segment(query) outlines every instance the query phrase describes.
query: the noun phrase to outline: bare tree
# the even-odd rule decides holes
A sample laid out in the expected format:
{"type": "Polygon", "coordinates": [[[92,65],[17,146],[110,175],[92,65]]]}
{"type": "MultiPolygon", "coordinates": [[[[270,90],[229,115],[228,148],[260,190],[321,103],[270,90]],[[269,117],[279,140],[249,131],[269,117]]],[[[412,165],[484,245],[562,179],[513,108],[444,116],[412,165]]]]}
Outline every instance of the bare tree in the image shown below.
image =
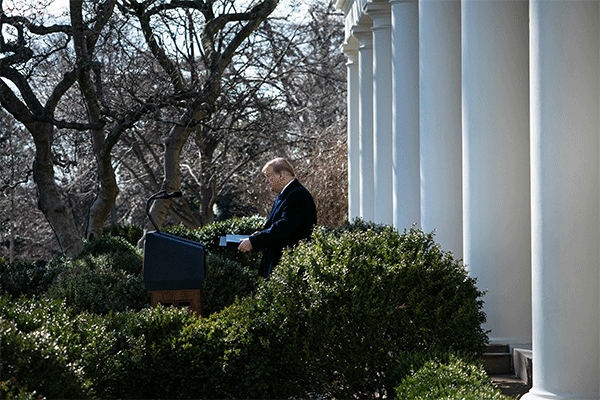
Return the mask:
{"type": "Polygon", "coordinates": [[[31,168],[27,163],[30,155],[28,151],[20,146],[21,140],[24,134],[21,127],[11,117],[0,110],[0,171],[4,172],[0,175],[0,234],[8,239],[8,258],[11,263],[15,260],[15,243],[19,222],[18,213],[19,199],[17,198],[20,187],[28,182],[32,172],[31,168]]]}
{"type": "MultiPolygon", "coordinates": [[[[44,25],[40,18],[41,13],[31,13],[32,8],[26,10],[8,9],[4,2],[0,2],[0,53],[2,57],[0,62],[0,104],[31,132],[36,149],[33,171],[34,180],[37,186],[38,204],[53,229],[64,252],[68,254],[75,254],[83,245],[72,215],[61,196],[56,183],[52,150],[55,128],[90,129],[91,124],[57,119],[57,107],[63,96],[76,83],[78,71],[76,65],[59,75],[48,74],[51,63],[57,59],[59,54],[67,49],[69,42],[75,37],[88,42],[88,50],[93,52],[95,33],[101,30],[101,25],[111,11],[109,7],[100,15],[86,26],[81,25],[74,29],[68,24],[44,25]],[[27,18],[21,11],[27,11],[31,15],[27,18]]],[[[78,1],[71,1],[75,6],[78,1]]]]}
{"type": "MultiPolygon", "coordinates": [[[[75,254],[81,247],[81,237],[72,214],[61,195],[54,171],[57,161],[53,149],[56,128],[89,132],[97,167],[98,196],[90,208],[85,237],[92,239],[100,236],[104,222],[109,214],[119,191],[112,161],[112,152],[122,135],[149,113],[156,113],[162,108],[171,106],[177,110],[163,149],[164,174],[160,188],[167,191],[180,189],[180,152],[192,132],[201,146],[202,162],[213,155],[218,139],[202,134],[203,122],[214,113],[216,102],[221,92],[221,78],[239,46],[275,8],[277,0],[265,0],[252,5],[244,12],[237,12],[234,2],[216,3],[212,1],[153,1],[117,0],[95,1],[71,0],[69,4],[69,22],[62,24],[44,24],[42,9],[26,18],[24,10],[10,8],[0,1],[0,77],[0,104],[28,129],[32,136],[36,150],[33,173],[38,193],[39,206],[56,234],[59,243],[66,254],[75,254]],[[130,24],[129,29],[137,29],[137,37],[144,39],[155,66],[160,67],[171,89],[156,88],[119,104],[119,92],[102,75],[111,54],[102,47],[109,43],[118,46],[128,39],[114,34],[115,25],[108,25],[114,18],[117,5],[122,15],[121,21],[129,21],[127,16],[135,17],[138,24],[130,24]],[[170,36],[175,39],[167,44],[163,40],[175,23],[189,27],[183,39],[175,32],[170,36]],[[59,105],[69,94],[76,99],[73,103],[59,105]],[[179,51],[180,39],[188,53],[179,51]],[[203,66],[200,70],[191,68],[200,62],[203,66]],[[60,64],[62,71],[57,71],[52,63],[60,64]]],[[[158,221],[163,222],[167,204],[159,203],[153,210],[158,221]]],[[[132,73],[121,66],[121,73],[132,79],[132,73]]],[[[208,193],[205,197],[211,206],[215,196],[208,193]]],[[[204,187],[213,184],[210,177],[203,179],[204,187]]],[[[126,43],[131,48],[139,45],[134,34],[133,43],[126,43]]]]}
{"type": "MultiPolygon", "coordinates": [[[[330,5],[317,3],[308,9],[305,19],[299,22],[286,16],[269,18],[237,52],[222,75],[222,96],[218,97],[213,111],[191,133],[192,142],[182,147],[180,158],[181,186],[192,203],[173,201],[170,209],[173,222],[182,222],[192,228],[212,221],[214,204],[228,208],[234,215],[245,215],[268,212],[270,202],[266,197],[259,172],[263,162],[275,156],[285,155],[296,161],[305,181],[314,192],[319,209],[320,223],[338,225],[345,220],[347,212],[345,113],[345,60],[339,49],[342,42],[342,16],[330,5]]],[[[128,181],[135,180],[141,183],[146,191],[158,191],[164,178],[161,166],[164,160],[160,135],[148,136],[148,132],[160,132],[166,120],[177,114],[164,112],[163,118],[145,122],[142,129],[134,135],[126,135],[125,146],[118,160],[126,167],[128,181]]],[[[203,74],[202,63],[187,67],[199,76],[203,74]]],[[[193,59],[187,47],[180,51],[183,60],[193,59]]],[[[194,31],[188,26],[181,26],[181,31],[194,31]]]]}
{"type": "MultiPolygon", "coordinates": [[[[169,80],[170,87],[173,93],[181,98],[177,105],[181,112],[172,123],[167,136],[162,157],[163,175],[160,190],[168,192],[181,190],[181,156],[189,137],[193,136],[199,156],[199,174],[191,174],[199,194],[198,198],[199,212],[193,215],[184,203],[180,203],[178,209],[181,218],[190,226],[197,226],[213,221],[212,207],[218,197],[219,177],[214,169],[215,161],[220,155],[216,153],[226,140],[222,133],[232,131],[223,127],[227,125],[234,128],[239,121],[232,114],[222,119],[220,96],[223,92],[223,83],[233,68],[232,61],[246,40],[273,11],[277,4],[277,0],[265,0],[251,4],[246,11],[238,11],[235,1],[214,2],[190,1],[147,1],[143,3],[131,0],[120,3],[121,11],[136,17],[139,22],[148,50],[169,80]]],[[[156,201],[151,211],[154,220],[162,225],[172,201],[156,201]]],[[[247,157],[240,161],[242,165],[253,157],[247,157]]]]}
{"type": "Polygon", "coordinates": [[[317,207],[319,225],[338,226],[347,220],[347,169],[345,57],[340,50],[343,40],[343,15],[336,11],[332,2],[315,1],[306,5],[305,17],[297,21],[271,21],[264,26],[271,31],[269,37],[273,51],[283,48],[288,49],[277,65],[278,70],[277,79],[271,80],[272,90],[280,93],[287,112],[286,146],[282,149],[287,156],[295,161],[302,180],[313,194],[317,207]]]}

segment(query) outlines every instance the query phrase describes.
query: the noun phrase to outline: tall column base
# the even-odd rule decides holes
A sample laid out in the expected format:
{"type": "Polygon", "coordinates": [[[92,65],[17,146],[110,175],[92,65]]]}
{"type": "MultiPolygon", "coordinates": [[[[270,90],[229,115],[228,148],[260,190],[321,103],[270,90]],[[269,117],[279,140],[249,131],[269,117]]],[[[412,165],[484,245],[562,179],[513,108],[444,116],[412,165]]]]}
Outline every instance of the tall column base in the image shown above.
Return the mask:
{"type": "Polygon", "coordinates": [[[520,398],[523,400],[600,400],[599,394],[582,395],[556,394],[538,390],[532,390],[520,398]]]}

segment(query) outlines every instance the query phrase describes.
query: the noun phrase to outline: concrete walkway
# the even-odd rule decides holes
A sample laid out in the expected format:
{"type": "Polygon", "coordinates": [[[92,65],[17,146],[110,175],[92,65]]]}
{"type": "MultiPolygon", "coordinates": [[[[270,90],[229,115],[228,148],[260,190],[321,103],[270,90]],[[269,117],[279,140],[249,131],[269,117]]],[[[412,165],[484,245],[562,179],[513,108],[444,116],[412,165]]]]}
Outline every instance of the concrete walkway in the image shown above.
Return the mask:
{"type": "Polygon", "coordinates": [[[496,375],[490,376],[493,382],[496,386],[504,395],[509,396],[515,399],[520,399],[523,395],[529,391],[531,387],[515,375],[496,375]]]}

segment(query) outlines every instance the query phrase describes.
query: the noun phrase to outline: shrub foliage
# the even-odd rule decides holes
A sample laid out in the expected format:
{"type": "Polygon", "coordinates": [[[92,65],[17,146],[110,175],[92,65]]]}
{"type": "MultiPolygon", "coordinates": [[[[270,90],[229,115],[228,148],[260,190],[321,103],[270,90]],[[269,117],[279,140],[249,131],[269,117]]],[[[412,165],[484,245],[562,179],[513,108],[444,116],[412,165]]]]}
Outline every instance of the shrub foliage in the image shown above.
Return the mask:
{"type": "Polygon", "coordinates": [[[261,352],[268,354],[269,368],[270,397],[306,396],[312,393],[328,394],[332,397],[370,397],[379,390],[390,392],[395,384],[394,365],[405,353],[448,350],[481,353],[488,339],[480,325],[485,321],[480,291],[461,265],[436,245],[432,235],[413,229],[400,235],[392,228],[380,227],[376,230],[358,230],[337,235],[316,232],[311,243],[305,243],[283,259],[270,281],[260,287],[255,297],[240,306],[255,310],[251,337],[260,337],[261,352]]]}
{"type": "Polygon", "coordinates": [[[6,295],[13,298],[17,298],[22,295],[31,296],[39,296],[46,292],[51,286],[55,278],[64,270],[63,259],[61,256],[48,263],[41,262],[17,261],[11,264],[0,259],[0,295],[6,295]]]}
{"type": "Polygon", "coordinates": [[[417,371],[406,377],[396,389],[396,399],[403,400],[419,400],[434,399],[457,400],[509,400],[509,397],[502,395],[500,391],[495,388],[490,378],[485,372],[480,364],[466,362],[462,359],[452,355],[445,363],[435,359],[429,361],[417,371]]]}
{"type": "Polygon", "coordinates": [[[62,262],[63,269],[46,293],[56,299],[40,301],[33,297],[0,296],[0,373],[14,378],[13,385],[52,398],[306,398],[311,397],[336,398],[393,396],[395,389],[405,390],[414,366],[426,368],[429,357],[421,355],[457,353],[473,356],[481,352],[488,339],[480,324],[485,321],[481,293],[460,263],[434,243],[433,236],[414,229],[400,234],[392,228],[359,222],[334,230],[317,229],[312,240],[286,253],[269,281],[256,277],[257,256],[244,257],[217,246],[214,239],[227,233],[252,233],[260,221],[237,220],[195,232],[177,228],[183,236],[208,243],[209,274],[205,282],[205,305],[210,311],[210,317],[196,318],[181,309],[143,308],[138,285],[125,277],[136,277],[139,253],[128,242],[119,240],[90,245],[75,259],[62,262]],[[32,362],[40,367],[34,371],[25,367],[32,362]]]}

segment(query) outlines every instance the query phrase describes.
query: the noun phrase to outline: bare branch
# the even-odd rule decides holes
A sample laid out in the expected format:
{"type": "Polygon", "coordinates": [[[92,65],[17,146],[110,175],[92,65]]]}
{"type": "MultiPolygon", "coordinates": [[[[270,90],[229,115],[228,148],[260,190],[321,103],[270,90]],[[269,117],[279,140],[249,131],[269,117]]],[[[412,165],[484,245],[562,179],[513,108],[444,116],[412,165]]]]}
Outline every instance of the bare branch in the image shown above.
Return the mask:
{"type": "Polygon", "coordinates": [[[73,35],[71,26],[67,25],[53,25],[49,26],[37,25],[33,23],[26,18],[22,16],[7,16],[3,11],[0,15],[0,24],[8,24],[17,27],[21,26],[27,28],[31,32],[38,35],[47,35],[57,33],[63,33],[69,36],[73,35]]]}

